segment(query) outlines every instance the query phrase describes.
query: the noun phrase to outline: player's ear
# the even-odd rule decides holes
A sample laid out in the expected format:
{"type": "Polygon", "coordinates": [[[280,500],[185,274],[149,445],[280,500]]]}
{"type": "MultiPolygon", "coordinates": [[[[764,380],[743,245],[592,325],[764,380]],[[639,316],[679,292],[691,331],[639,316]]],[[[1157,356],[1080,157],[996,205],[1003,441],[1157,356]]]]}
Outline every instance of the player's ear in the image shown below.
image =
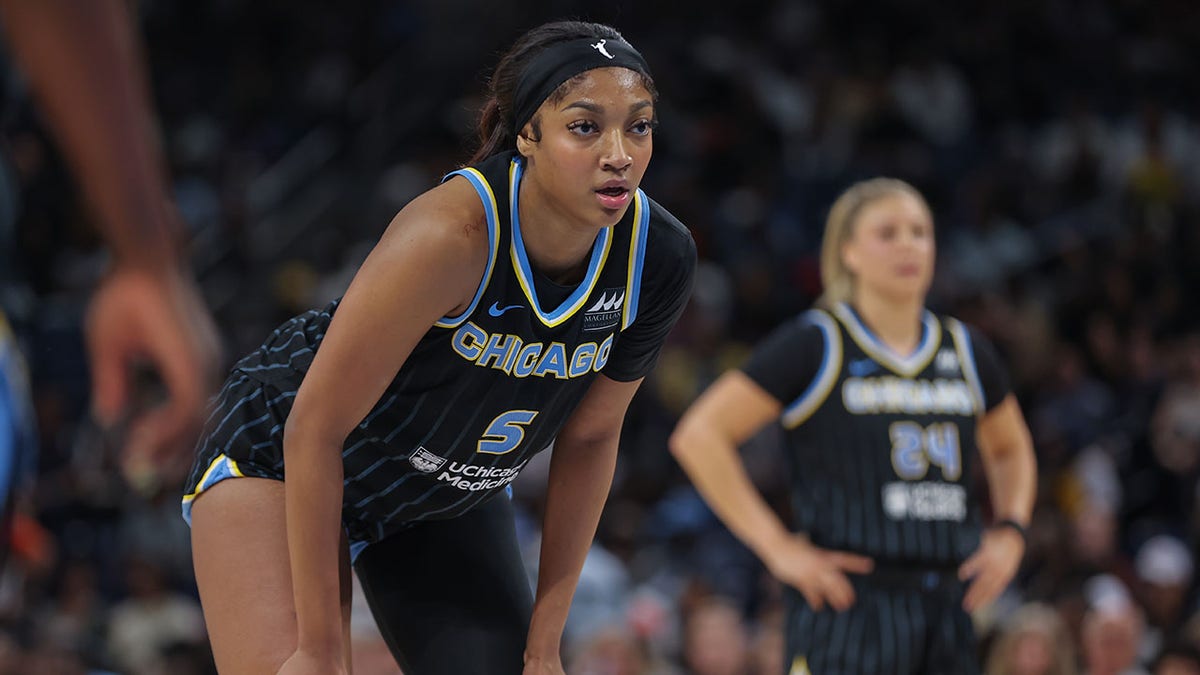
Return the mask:
{"type": "Polygon", "coordinates": [[[845,242],[841,248],[841,258],[843,266],[850,272],[857,275],[860,268],[860,258],[857,249],[853,246],[851,242],[845,242]]]}
{"type": "Polygon", "coordinates": [[[528,136],[529,127],[528,126],[516,137],[516,146],[519,153],[524,157],[528,158],[532,153],[535,144],[528,136]]]}

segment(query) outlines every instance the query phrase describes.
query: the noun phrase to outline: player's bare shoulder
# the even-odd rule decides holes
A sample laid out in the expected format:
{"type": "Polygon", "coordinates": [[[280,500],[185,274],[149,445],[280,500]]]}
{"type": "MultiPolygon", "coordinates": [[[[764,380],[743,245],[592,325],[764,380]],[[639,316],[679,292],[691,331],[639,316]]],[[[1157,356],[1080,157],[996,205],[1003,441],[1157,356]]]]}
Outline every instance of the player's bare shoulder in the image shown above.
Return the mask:
{"type": "Polygon", "coordinates": [[[421,194],[408,203],[394,218],[384,236],[384,241],[398,238],[408,246],[418,242],[423,247],[433,247],[432,255],[441,252],[454,256],[463,266],[478,266],[481,271],[487,260],[489,245],[486,213],[476,193],[467,181],[456,177],[421,194]]]}
{"type": "Polygon", "coordinates": [[[442,290],[452,290],[460,306],[470,300],[487,265],[490,248],[486,214],[477,194],[466,180],[452,179],[417,196],[397,213],[378,243],[372,257],[378,255],[399,265],[413,265],[426,270],[427,278],[437,284],[447,284],[442,290]]]}
{"type": "Polygon", "coordinates": [[[434,209],[449,226],[456,229],[480,246],[486,247],[488,239],[487,213],[476,190],[466,178],[456,175],[418,197],[422,202],[421,206],[434,209]]]}

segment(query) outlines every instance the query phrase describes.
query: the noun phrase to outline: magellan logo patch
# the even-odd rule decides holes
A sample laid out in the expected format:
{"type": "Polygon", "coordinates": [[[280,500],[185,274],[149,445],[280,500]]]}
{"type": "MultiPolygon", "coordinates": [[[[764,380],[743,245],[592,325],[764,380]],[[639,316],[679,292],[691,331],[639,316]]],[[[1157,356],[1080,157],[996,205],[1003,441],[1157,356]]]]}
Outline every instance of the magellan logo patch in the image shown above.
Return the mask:
{"type": "Polygon", "coordinates": [[[610,288],[603,291],[598,299],[585,311],[583,319],[583,331],[590,331],[606,330],[615,326],[620,322],[623,304],[625,299],[625,288],[610,288]]]}
{"type": "Polygon", "coordinates": [[[942,374],[954,374],[960,372],[960,367],[959,360],[955,352],[949,349],[943,349],[938,352],[935,362],[935,366],[938,372],[942,374]]]}
{"type": "Polygon", "coordinates": [[[409,460],[413,467],[425,473],[432,473],[438,470],[446,463],[446,459],[433,454],[422,446],[418,446],[418,448],[410,455],[409,460]]]}

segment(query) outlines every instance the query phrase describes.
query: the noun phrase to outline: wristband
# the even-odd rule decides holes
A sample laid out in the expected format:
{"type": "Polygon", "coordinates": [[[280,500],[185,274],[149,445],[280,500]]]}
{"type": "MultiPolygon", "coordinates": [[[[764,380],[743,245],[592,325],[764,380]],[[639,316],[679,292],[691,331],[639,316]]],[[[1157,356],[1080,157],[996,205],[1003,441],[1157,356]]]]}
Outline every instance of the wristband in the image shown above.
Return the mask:
{"type": "Polygon", "coordinates": [[[996,521],[992,526],[993,529],[1003,528],[1005,527],[1010,528],[1018,533],[1024,542],[1027,542],[1027,534],[1026,527],[1014,519],[1007,518],[996,521]]]}

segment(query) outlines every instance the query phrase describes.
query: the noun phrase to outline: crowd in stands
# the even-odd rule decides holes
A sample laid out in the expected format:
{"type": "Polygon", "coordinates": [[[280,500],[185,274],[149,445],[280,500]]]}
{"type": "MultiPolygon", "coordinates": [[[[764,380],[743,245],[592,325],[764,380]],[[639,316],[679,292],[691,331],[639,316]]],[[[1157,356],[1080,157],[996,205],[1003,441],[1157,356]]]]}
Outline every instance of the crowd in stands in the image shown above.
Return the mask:
{"type": "MultiPolygon", "coordinates": [[[[511,3],[217,0],[201,3],[142,2],[141,19],[176,197],[192,234],[191,260],[221,328],[229,364],[285,318],[338,296],[396,209],[469,157],[474,112],[499,49],[531,25],[567,15],[611,22],[646,55],[661,94],[655,154],[643,188],[691,228],[702,260],[691,304],[627,418],[615,484],[578,589],[566,637],[567,673],[586,675],[750,675],[783,673],[781,588],[704,506],[667,451],[666,440],[685,405],[774,326],[810,306],[820,291],[817,261],[824,216],[833,198],[855,180],[884,174],[902,178],[924,191],[935,213],[939,251],[932,307],[978,325],[997,344],[1034,435],[1041,484],[1025,562],[1012,588],[976,618],[986,672],[1006,675],[1200,674],[1200,620],[1195,565],[1200,532],[1200,108],[1200,7],[1190,0],[1042,0],[694,3],[706,11],[649,2],[618,2],[602,8],[566,0],[511,3]]],[[[1,187],[21,194],[21,219],[15,232],[0,232],[0,251],[21,251],[0,263],[0,301],[21,337],[32,370],[41,453],[0,583],[0,673],[206,674],[212,670],[176,485],[126,486],[115,469],[113,439],[88,420],[87,376],[80,331],[86,289],[105,265],[82,205],[11,73],[6,75],[1,187]]],[[[743,448],[755,482],[782,513],[788,510],[779,434],[767,431],[743,448]]],[[[531,575],[535,573],[543,467],[534,461],[514,487],[531,575]]],[[[360,599],[354,625],[357,673],[397,672],[360,599]]]]}

